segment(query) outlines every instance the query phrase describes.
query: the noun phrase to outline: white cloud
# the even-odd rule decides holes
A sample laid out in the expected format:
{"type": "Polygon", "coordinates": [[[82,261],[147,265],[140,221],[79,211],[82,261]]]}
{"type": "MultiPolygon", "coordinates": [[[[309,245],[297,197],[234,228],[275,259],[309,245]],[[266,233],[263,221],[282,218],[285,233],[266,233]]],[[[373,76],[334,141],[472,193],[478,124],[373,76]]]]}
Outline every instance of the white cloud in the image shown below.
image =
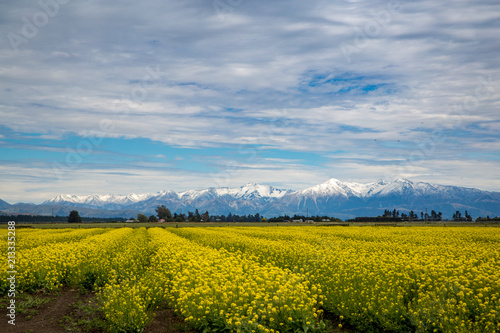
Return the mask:
{"type": "MultiPolygon", "coordinates": [[[[388,1],[333,2],[324,0],[312,2],[295,0],[283,4],[264,1],[245,1],[221,21],[210,1],[149,1],[128,1],[117,10],[114,5],[92,2],[70,2],[15,53],[6,37],[0,41],[0,130],[42,134],[41,139],[60,139],[63,147],[65,134],[99,131],[102,136],[117,138],[147,138],[177,147],[223,147],[235,149],[248,143],[281,151],[310,152],[323,156],[342,150],[345,158],[372,157],[371,169],[354,167],[351,173],[338,164],[327,177],[323,165],[314,168],[291,161],[283,173],[300,174],[298,183],[313,183],[326,177],[379,178],[387,172],[386,159],[404,160],[435,131],[445,130],[446,140],[439,143],[430,159],[439,154],[450,159],[460,153],[485,153],[478,162],[498,167],[498,109],[500,105],[499,20],[500,4],[487,1],[461,1],[452,6],[428,0],[405,2],[382,23],[380,13],[387,11],[388,1]],[[356,47],[349,62],[340,48],[344,43],[356,47]],[[110,120],[111,128],[101,129],[100,121],[110,120]],[[379,29],[366,36],[366,30],[378,25],[379,29]],[[462,110],[458,116],[453,105],[462,110]]],[[[23,16],[30,17],[41,8],[29,0],[3,4],[1,30],[21,34],[23,16]]],[[[263,180],[283,179],[283,185],[294,183],[275,173],[257,162],[244,176],[261,175],[263,180]]],[[[434,174],[458,183],[464,176],[443,173],[444,164],[431,164],[412,176],[434,174]]],[[[494,188],[488,174],[474,173],[464,167],[455,171],[472,174],[470,182],[494,188]]],[[[195,178],[190,184],[196,187],[201,178],[195,178]]]]}

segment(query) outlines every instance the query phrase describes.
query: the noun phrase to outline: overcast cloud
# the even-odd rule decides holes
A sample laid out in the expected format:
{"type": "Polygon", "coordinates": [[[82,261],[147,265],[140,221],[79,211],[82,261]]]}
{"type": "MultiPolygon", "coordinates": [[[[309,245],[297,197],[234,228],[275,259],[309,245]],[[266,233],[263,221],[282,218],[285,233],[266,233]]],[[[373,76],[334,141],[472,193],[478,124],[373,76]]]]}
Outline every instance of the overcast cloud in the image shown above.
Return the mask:
{"type": "Polygon", "coordinates": [[[0,6],[0,198],[9,202],[40,202],[60,193],[120,193],[194,189],[212,186],[239,186],[252,181],[284,188],[305,188],[333,177],[347,181],[370,181],[400,178],[500,191],[500,39],[500,3],[496,1],[264,1],[95,1],[43,0],[39,1],[4,1],[0,6]]]}

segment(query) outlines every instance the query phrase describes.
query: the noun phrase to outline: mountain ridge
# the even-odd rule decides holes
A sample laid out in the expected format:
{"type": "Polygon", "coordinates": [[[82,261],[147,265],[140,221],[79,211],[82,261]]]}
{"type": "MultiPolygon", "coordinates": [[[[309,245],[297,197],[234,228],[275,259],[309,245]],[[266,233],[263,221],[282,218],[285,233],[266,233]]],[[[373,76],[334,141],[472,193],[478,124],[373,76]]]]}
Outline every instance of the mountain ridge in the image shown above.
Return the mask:
{"type": "Polygon", "coordinates": [[[342,218],[350,218],[358,216],[377,216],[386,209],[396,209],[402,212],[413,210],[418,211],[433,210],[442,211],[445,217],[450,217],[457,210],[467,210],[477,216],[500,215],[500,192],[490,192],[472,188],[416,182],[403,178],[392,181],[381,181],[367,183],[345,182],[332,178],[327,181],[301,190],[278,189],[272,186],[253,183],[248,183],[240,187],[212,187],[199,190],[191,190],[176,192],[170,190],[152,193],[116,195],[110,194],[93,194],[87,195],[61,194],[38,205],[22,204],[2,205],[0,209],[3,213],[21,213],[42,212],[46,214],[48,209],[57,208],[57,212],[64,213],[70,209],[82,210],[81,216],[106,217],[127,217],[135,213],[155,214],[154,209],[159,205],[163,204],[170,208],[172,212],[207,210],[214,215],[229,214],[253,214],[258,213],[264,216],[292,215],[296,214],[327,215],[342,218]]]}

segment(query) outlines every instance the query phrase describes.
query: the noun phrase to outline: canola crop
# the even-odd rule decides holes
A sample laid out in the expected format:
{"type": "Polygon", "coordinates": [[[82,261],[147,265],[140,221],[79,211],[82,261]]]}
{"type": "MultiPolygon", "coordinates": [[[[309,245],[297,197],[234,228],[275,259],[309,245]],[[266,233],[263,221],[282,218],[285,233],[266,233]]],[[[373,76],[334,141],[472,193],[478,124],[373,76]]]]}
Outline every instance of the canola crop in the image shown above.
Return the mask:
{"type": "Polygon", "coordinates": [[[322,311],[318,308],[323,304],[321,290],[301,276],[269,264],[261,265],[240,255],[199,245],[162,229],[156,228],[148,230],[151,247],[154,251],[149,267],[141,275],[120,283],[108,284],[103,291],[103,306],[106,317],[117,331],[141,331],[147,323],[151,321],[153,310],[163,303],[167,303],[190,324],[201,331],[206,329],[218,331],[275,333],[284,332],[311,332],[320,331],[324,325],[320,319],[322,311]]]}
{"type": "MultiPolygon", "coordinates": [[[[141,332],[151,320],[159,307],[172,307],[188,324],[201,331],[240,332],[320,332],[326,329],[322,319],[325,312],[360,331],[427,332],[500,332],[500,228],[486,227],[425,227],[403,228],[379,227],[350,227],[346,228],[302,226],[298,227],[263,227],[111,229],[18,230],[18,247],[16,255],[19,289],[29,291],[58,289],[64,286],[75,286],[98,291],[101,307],[113,332],[141,332]]],[[[1,276],[0,291],[5,290],[5,276],[1,276]]]]}
{"type": "Polygon", "coordinates": [[[363,331],[468,332],[494,332],[500,330],[499,302],[500,290],[500,228],[441,228],[437,227],[399,228],[362,228],[353,227],[333,230],[329,227],[311,227],[279,228],[227,228],[223,233],[208,229],[171,229],[176,233],[204,245],[236,251],[240,251],[262,263],[268,262],[303,274],[324,291],[326,309],[363,331]]]}
{"type": "Polygon", "coordinates": [[[53,229],[49,231],[42,229],[23,230],[17,238],[18,249],[27,248],[33,248],[37,246],[59,242],[74,242],[88,237],[89,236],[103,233],[107,230],[96,228],[87,229],[53,229]]]}

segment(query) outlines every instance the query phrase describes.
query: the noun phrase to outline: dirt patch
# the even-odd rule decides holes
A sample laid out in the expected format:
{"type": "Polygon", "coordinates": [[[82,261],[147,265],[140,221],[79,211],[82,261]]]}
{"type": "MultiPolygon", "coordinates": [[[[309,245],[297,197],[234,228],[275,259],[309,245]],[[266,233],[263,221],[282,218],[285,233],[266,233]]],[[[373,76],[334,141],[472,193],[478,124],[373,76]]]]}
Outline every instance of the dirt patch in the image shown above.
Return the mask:
{"type": "MultiPolygon", "coordinates": [[[[108,331],[108,326],[101,311],[96,303],[96,297],[95,293],[80,294],[76,289],[65,289],[59,292],[51,294],[38,293],[33,295],[23,294],[16,299],[16,307],[22,302],[29,305],[16,314],[15,326],[8,324],[8,317],[4,315],[0,323],[0,332],[5,333],[65,333],[69,332],[84,333],[100,333],[108,331]]],[[[170,308],[162,308],[156,311],[153,321],[145,328],[144,333],[195,333],[199,332],[192,328],[170,308]]],[[[341,322],[339,318],[328,312],[325,312],[324,318],[327,323],[327,332],[335,333],[340,332],[356,332],[356,330],[342,322],[343,328],[338,327],[341,322]]],[[[5,309],[4,313],[6,315],[7,297],[1,297],[0,302],[1,308],[5,309]]]]}
{"type": "Polygon", "coordinates": [[[145,328],[144,333],[167,333],[165,332],[174,333],[194,333],[198,332],[189,327],[182,318],[176,315],[172,309],[160,309],[155,312],[155,316],[151,324],[150,324],[145,328]]]}
{"type": "MultiPolygon", "coordinates": [[[[0,324],[0,332],[11,333],[29,332],[44,333],[52,333],[67,332],[59,323],[59,319],[70,314],[71,310],[71,306],[76,300],[80,296],[77,290],[69,289],[53,294],[36,294],[35,297],[39,299],[51,299],[46,303],[35,307],[31,307],[23,311],[25,313],[16,313],[15,326],[8,323],[4,318],[0,324]]],[[[24,301],[22,296],[16,299],[16,305],[21,311],[20,303],[24,301]]]]}
{"type": "MultiPolygon", "coordinates": [[[[78,290],[72,289],[64,289],[61,291],[50,294],[41,293],[31,294],[21,294],[16,299],[16,305],[17,309],[15,325],[8,324],[8,317],[4,316],[0,323],[0,332],[5,333],[60,333],[64,332],[93,333],[106,332],[108,326],[102,313],[96,303],[96,297],[95,293],[80,294],[78,290]],[[20,307],[20,303],[24,303],[25,307],[20,307]]],[[[152,322],[145,328],[144,333],[196,333],[196,331],[190,328],[181,317],[177,316],[172,309],[158,309],[152,322]]],[[[3,296],[0,300],[1,307],[7,311],[8,298],[3,296]]]]}

